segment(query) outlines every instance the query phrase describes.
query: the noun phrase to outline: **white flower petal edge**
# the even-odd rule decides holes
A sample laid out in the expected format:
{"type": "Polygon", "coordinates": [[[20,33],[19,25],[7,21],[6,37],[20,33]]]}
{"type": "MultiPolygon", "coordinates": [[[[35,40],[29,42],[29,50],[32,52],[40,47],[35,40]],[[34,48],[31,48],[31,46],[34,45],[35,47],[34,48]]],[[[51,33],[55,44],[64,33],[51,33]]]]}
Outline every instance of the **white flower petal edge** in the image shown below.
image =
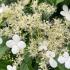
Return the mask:
{"type": "Polygon", "coordinates": [[[16,66],[7,65],[7,70],[16,70],[16,66]]]}
{"type": "Polygon", "coordinates": [[[57,66],[57,62],[52,58],[50,58],[49,61],[49,63],[52,68],[56,68],[57,66]]]}
{"type": "Polygon", "coordinates": [[[63,5],[63,10],[66,12],[70,11],[69,10],[67,5],[63,5]]]}
{"type": "Polygon", "coordinates": [[[24,49],[26,47],[26,43],[24,41],[20,41],[18,44],[19,49],[24,49]]]}
{"type": "Polygon", "coordinates": [[[58,59],[57,59],[60,64],[64,64],[65,61],[63,56],[59,56],[58,59]]]}
{"type": "Polygon", "coordinates": [[[16,46],[13,46],[11,50],[13,54],[15,54],[19,53],[19,49],[18,46],[14,45],[16,46]]]}
{"type": "Polygon", "coordinates": [[[0,36],[0,44],[4,43],[3,42],[3,40],[0,36]]]}
{"type": "Polygon", "coordinates": [[[5,4],[2,4],[0,8],[0,14],[4,12],[8,6],[5,6],[5,4]]]}
{"type": "Polygon", "coordinates": [[[8,40],[6,43],[6,46],[10,48],[13,48],[11,47],[15,45],[15,42],[12,40],[8,40]]]}
{"type": "Polygon", "coordinates": [[[64,64],[68,59],[69,57],[69,53],[68,52],[64,52],[63,55],[59,56],[58,59],[57,59],[60,64],[64,64]]]}
{"type": "Polygon", "coordinates": [[[65,63],[65,68],[70,69],[70,56],[69,58],[65,63]]]}
{"type": "Polygon", "coordinates": [[[15,34],[12,38],[14,42],[15,41],[17,44],[20,40],[20,37],[19,36],[15,34]]]}
{"type": "Polygon", "coordinates": [[[63,5],[63,11],[60,12],[61,15],[65,17],[69,22],[70,20],[70,11],[67,6],[68,5],[63,5]]]}

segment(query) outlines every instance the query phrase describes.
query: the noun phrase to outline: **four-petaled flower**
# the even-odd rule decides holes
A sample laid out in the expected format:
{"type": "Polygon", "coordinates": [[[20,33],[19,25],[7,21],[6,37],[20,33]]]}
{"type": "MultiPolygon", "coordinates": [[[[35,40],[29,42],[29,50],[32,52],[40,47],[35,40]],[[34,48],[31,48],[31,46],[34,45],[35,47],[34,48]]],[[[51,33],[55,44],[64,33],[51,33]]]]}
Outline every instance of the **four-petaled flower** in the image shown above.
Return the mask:
{"type": "Polygon", "coordinates": [[[18,35],[14,35],[12,38],[12,40],[8,40],[6,43],[7,47],[11,48],[12,53],[15,54],[19,53],[20,51],[21,50],[25,48],[26,47],[26,43],[23,41],[21,41],[19,36],[18,35]]]}
{"type": "Polygon", "coordinates": [[[63,5],[63,11],[60,12],[61,15],[65,17],[69,22],[70,20],[70,11],[67,6],[68,5],[63,5]]]}

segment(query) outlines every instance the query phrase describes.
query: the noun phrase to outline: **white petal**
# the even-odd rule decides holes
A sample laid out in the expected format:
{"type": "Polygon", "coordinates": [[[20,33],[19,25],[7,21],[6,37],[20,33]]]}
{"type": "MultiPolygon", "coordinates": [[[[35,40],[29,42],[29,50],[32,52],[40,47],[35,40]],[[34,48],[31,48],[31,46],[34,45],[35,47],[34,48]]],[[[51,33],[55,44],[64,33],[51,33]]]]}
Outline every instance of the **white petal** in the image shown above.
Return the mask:
{"type": "Polygon", "coordinates": [[[23,41],[19,41],[18,45],[17,45],[20,49],[24,49],[26,47],[26,43],[23,41]]]}
{"type": "Polygon", "coordinates": [[[56,68],[57,66],[57,62],[52,58],[50,58],[49,63],[52,68],[56,68]]]}
{"type": "Polygon", "coordinates": [[[60,13],[62,16],[66,16],[66,12],[65,11],[61,11],[60,13]]]}
{"type": "Polygon", "coordinates": [[[63,56],[59,56],[58,58],[58,62],[61,64],[62,64],[66,61],[65,60],[63,56]]]}
{"type": "Polygon", "coordinates": [[[17,54],[19,52],[19,48],[17,46],[13,46],[12,48],[12,52],[13,54],[17,54]]]}
{"type": "Polygon", "coordinates": [[[65,68],[70,69],[70,57],[65,63],[65,68]]]}
{"type": "Polygon", "coordinates": [[[7,65],[7,70],[12,70],[12,66],[11,65],[7,65]]]}
{"type": "Polygon", "coordinates": [[[47,57],[50,58],[52,57],[53,59],[55,56],[55,52],[49,51],[47,51],[46,54],[47,57]]]}
{"type": "Polygon", "coordinates": [[[14,65],[12,70],[16,70],[16,65],[15,67],[14,65]]]}
{"type": "Polygon", "coordinates": [[[6,46],[10,48],[13,48],[11,47],[16,44],[15,43],[13,40],[9,40],[6,42],[6,46]]]}
{"type": "Polygon", "coordinates": [[[20,37],[18,35],[14,35],[12,38],[15,42],[19,42],[20,41],[20,37]]]}
{"type": "Polygon", "coordinates": [[[0,7],[0,13],[3,13],[3,9],[4,11],[3,7],[0,7]]]}
{"type": "Polygon", "coordinates": [[[70,21],[70,13],[68,16],[67,14],[65,18],[69,21],[70,21]]]}
{"type": "Polygon", "coordinates": [[[69,57],[69,53],[68,52],[64,52],[63,57],[68,58],[69,57]]]}
{"type": "Polygon", "coordinates": [[[68,12],[68,6],[67,5],[63,5],[63,10],[66,12],[68,12]]]}
{"type": "Polygon", "coordinates": [[[0,36],[0,44],[2,44],[3,40],[0,36]]]}

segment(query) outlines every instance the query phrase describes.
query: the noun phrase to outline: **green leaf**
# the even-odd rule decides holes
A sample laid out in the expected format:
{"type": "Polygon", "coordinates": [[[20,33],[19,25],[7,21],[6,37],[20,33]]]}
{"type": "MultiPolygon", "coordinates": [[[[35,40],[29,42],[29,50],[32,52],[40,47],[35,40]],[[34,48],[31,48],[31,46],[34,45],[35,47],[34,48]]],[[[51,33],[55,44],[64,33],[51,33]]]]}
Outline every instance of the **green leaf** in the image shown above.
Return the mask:
{"type": "Polygon", "coordinates": [[[6,46],[2,47],[4,46],[0,47],[0,58],[4,55],[8,48],[6,46]]]}
{"type": "Polygon", "coordinates": [[[49,3],[53,5],[57,5],[65,0],[48,0],[49,3]]]}
{"type": "Polygon", "coordinates": [[[65,0],[56,0],[56,5],[64,1],[65,0]]]}
{"type": "Polygon", "coordinates": [[[7,65],[11,64],[12,63],[8,60],[6,60],[0,59],[0,70],[6,70],[7,69],[7,65]]]}
{"type": "Polygon", "coordinates": [[[20,66],[19,70],[34,70],[32,66],[32,61],[31,57],[30,57],[28,52],[25,52],[24,59],[21,65],[20,66]]]}
{"type": "Polygon", "coordinates": [[[3,38],[3,42],[0,46],[0,58],[5,54],[8,49],[8,47],[7,49],[5,42],[6,44],[7,37],[1,37],[3,38]]]}

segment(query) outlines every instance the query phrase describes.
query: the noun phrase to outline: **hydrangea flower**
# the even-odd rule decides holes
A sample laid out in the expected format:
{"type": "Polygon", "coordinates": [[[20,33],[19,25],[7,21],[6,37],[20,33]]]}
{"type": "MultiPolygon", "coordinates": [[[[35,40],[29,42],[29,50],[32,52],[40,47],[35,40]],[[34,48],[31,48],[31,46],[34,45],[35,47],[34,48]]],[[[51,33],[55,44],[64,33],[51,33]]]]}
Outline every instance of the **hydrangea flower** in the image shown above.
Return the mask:
{"type": "Polygon", "coordinates": [[[3,40],[0,36],[0,44],[2,44],[3,40]]]}
{"type": "Polygon", "coordinates": [[[70,11],[67,6],[68,5],[63,5],[63,11],[60,12],[61,15],[65,17],[69,22],[70,20],[70,11]]]}
{"type": "Polygon", "coordinates": [[[8,40],[6,43],[7,47],[11,48],[12,53],[15,54],[20,53],[18,52],[26,47],[26,43],[23,41],[21,41],[19,36],[18,35],[14,35],[12,38],[12,40],[8,40]]]}
{"type": "Polygon", "coordinates": [[[57,62],[52,58],[50,58],[49,61],[49,63],[52,68],[56,68],[57,66],[57,62]]]}
{"type": "Polygon", "coordinates": [[[68,59],[69,57],[69,53],[67,52],[63,52],[65,53],[57,58],[59,59],[57,59],[60,64],[64,64],[68,59]]]}
{"type": "Polygon", "coordinates": [[[16,70],[16,66],[7,65],[7,70],[16,70]]]}
{"type": "Polygon", "coordinates": [[[55,56],[55,52],[49,51],[47,51],[46,54],[47,57],[50,58],[54,58],[55,56]]]}
{"type": "Polygon", "coordinates": [[[46,50],[47,50],[47,41],[44,40],[41,44],[40,42],[40,45],[38,49],[39,51],[46,50]]]}

